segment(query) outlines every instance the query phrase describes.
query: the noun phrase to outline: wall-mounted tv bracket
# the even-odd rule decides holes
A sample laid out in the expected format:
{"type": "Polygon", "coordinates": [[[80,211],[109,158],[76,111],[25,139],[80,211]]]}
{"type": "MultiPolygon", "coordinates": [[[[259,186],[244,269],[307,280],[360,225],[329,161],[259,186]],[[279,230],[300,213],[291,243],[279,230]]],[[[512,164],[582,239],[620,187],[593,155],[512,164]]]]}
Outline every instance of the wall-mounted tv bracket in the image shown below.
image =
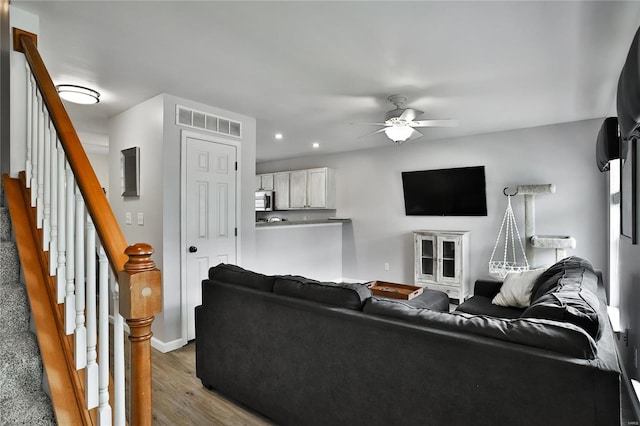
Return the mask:
{"type": "Polygon", "coordinates": [[[557,190],[554,184],[535,184],[533,185],[519,185],[514,188],[510,187],[504,188],[503,192],[505,196],[524,195],[525,203],[525,226],[526,256],[530,265],[535,266],[535,249],[555,249],[556,262],[566,257],[566,249],[576,247],[576,241],[574,237],[559,235],[536,235],[535,230],[535,199],[536,195],[552,194],[557,190]]]}

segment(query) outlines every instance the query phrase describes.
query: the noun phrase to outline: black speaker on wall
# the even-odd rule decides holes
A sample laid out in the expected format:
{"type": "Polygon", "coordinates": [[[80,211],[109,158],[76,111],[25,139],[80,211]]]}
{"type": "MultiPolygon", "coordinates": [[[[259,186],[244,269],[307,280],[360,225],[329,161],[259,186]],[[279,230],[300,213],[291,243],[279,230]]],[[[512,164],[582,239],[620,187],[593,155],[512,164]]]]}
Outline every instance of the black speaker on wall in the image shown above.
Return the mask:
{"type": "Polygon", "coordinates": [[[609,161],[611,160],[620,158],[620,132],[617,117],[607,117],[604,121],[601,127],[597,138],[596,149],[596,162],[599,170],[602,172],[609,170],[609,161]]]}

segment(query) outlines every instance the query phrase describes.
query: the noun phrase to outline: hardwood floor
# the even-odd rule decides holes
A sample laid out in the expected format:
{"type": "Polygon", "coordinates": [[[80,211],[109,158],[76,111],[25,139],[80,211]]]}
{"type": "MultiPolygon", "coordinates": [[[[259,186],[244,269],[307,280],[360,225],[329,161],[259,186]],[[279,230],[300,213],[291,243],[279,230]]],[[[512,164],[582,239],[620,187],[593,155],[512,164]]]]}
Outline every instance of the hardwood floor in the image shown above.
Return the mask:
{"type": "Polygon", "coordinates": [[[260,426],[273,424],[250,410],[231,401],[214,391],[207,390],[195,374],[195,341],[182,348],[165,354],[152,348],[153,421],[155,425],[231,425],[260,426]]]}

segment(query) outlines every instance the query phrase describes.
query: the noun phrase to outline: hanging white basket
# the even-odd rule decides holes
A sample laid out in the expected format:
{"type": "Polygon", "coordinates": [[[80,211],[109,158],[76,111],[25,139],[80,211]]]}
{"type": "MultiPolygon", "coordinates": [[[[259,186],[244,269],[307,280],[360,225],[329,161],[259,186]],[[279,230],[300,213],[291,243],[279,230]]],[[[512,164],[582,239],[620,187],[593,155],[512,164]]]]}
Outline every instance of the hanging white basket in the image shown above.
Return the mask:
{"type": "Polygon", "coordinates": [[[529,265],[528,263],[511,204],[511,195],[507,195],[508,199],[507,208],[504,215],[501,227],[496,240],[489,262],[489,274],[500,279],[504,279],[508,273],[515,272],[520,272],[529,270],[529,265]],[[503,229],[505,233],[504,242],[504,255],[502,260],[494,260],[494,256],[500,242],[503,229]],[[515,239],[516,235],[522,255],[522,261],[518,261],[516,256],[515,239]],[[512,256],[508,259],[508,254],[512,256]]]}

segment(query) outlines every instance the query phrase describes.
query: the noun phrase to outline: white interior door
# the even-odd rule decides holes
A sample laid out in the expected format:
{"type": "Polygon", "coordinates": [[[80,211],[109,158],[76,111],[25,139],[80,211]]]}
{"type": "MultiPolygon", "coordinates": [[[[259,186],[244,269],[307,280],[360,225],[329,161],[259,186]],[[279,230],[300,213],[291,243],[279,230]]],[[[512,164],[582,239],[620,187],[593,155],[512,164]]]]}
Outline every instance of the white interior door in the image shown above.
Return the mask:
{"type": "Polygon", "coordinates": [[[195,339],[195,319],[194,308],[202,303],[201,287],[202,280],[207,278],[209,268],[222,262],[235,264],[237,247],[236,234],[236,170],[237,150],[235,146],[188,137],[186,141],[186,251],[186,290],[187,316],[187,340],[195,339]]]}

